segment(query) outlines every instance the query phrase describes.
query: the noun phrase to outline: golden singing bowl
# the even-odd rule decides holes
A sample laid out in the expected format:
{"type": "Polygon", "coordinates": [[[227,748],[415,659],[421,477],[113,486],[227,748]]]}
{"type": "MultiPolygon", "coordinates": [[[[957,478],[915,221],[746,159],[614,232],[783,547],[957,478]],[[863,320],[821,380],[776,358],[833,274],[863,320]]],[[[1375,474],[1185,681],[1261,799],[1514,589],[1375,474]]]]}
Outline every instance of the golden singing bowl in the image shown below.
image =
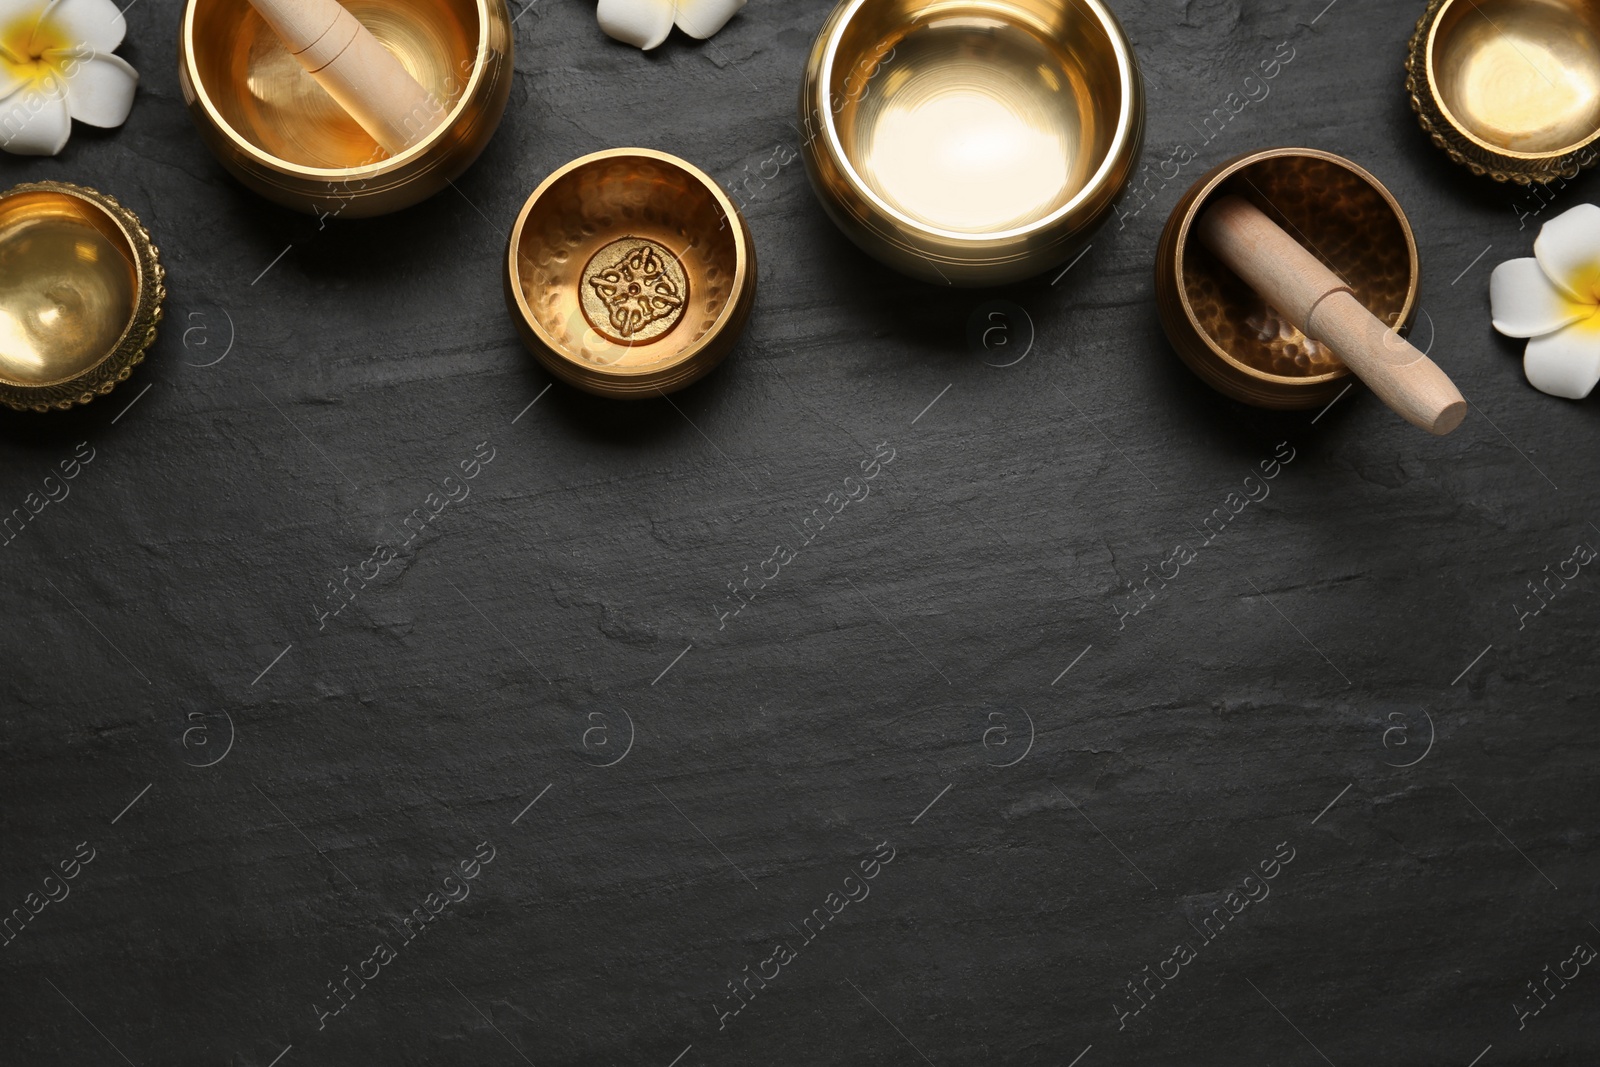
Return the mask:
{"type": "Polygon", "coordinates": [[[1409,94],[1424,129],[1456,162],[1492,179],[1527,184],[1570,178],[1600,158],[1600,7],[1592,0],[1433,0],[1417,25],[1407,63],[1409,94]]]}
{"type": "Polygon", "coordinates": [[[1197,220],[1217,197],[1236,194],[1255,204],[1305,245],[1350,286],[1356,297],[1376,316],[1398,330],[1410,321],[1419,289],[1419,258],[1414,234],[1400,205],[1377,179],[1351,161],[1327,152],[1300,148],[1276,148],[1235,157],[1202,176],[1177,203],[1159,242],[1156,264],[1156,300],[1163,328],[1180,358],[1206,383],[1231,398],[1263,408],[1300,409],[1325,405],[1349,385],[1350,372],[1331,350],[1307,339],[1212,254],[1193,233],[1197,220]]]}
{"type": "Polygon", "coordinates": [[[756,292],[756,261],[752,239],[742,214],[711,177],[680,158],[647,149],[614,149],[575,159],[545,179],[525,202],[511,233],[504,280],[507,305],[525,345],[554,376],[591,393],[617,398],[646,398],[683,388],[712,370],[732,350],[750,315],[756,292]]]}
{"type": "Polygon", "coordinates": [[[825,22],[811,51],[799,105],[805,128],[803,151],[813,186],[829,215],[856,244],[891,267],[927,281],[964,286],[996,285],[1027,278],[1067,260],[1108,213],[1131,174],[1142,140],[1144,113],[1142,82],[1131,46],[1113,15],[1097,0],[844,0],[825,22]]]}
{"type": "Polygon", "coordinates": [[[113,198],[89,189],[57,181],[18,185],[0,195],[0,402],[16,410],[64,410],[111,392],[143,358],[155,338],[165,296],[164,275],[155,246],[140,221],[113,198]]]}
{"type": "Polygon", "coordinates": [[[433,195],[461,174],[484,149],[503,115],[512,81],[513,40],[506,0],[344,0],[344,4],[450,112],[433,132],[397,156],[390,156],[305,72],[247,0],[187,0],[179,38],[180,80],[188,107],[209,149],[234,176],[258,194],[286,206],[322,216],[366,217],[401,210],[433,195]]]}

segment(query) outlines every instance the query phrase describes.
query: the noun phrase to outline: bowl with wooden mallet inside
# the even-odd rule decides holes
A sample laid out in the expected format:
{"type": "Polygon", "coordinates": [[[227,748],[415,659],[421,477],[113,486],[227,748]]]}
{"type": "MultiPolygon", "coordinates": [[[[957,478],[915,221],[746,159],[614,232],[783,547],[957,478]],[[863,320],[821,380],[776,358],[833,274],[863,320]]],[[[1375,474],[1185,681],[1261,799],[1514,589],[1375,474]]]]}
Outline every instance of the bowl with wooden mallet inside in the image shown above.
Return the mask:
{"type": "Polygon", "coordinates": [[[505,110],[512,78],[512,29],[506,0],[270,0],[187,0],[179,35],[180,80],[188,107],[210,151],[244,185],[279,204],[325,217],[365,217],[401,210],[442,190],[475,160],[489,141],[505,110]]]}
{"type": "Polygon", "coordinates": [[[1438,436],[1453,431],[1466,415],[1467,403],[1442,369],[1399,335],[1415,308],[1419,269],[1415,238],[1400,206],[1375,177],[1337,154],[1286,147],[1249,154],[1224,163],[1199,180],[1179,201],[1161,239],[1156,268],[1157,303],[1164,329],[1180,357],[1202,380],[1234,399],[1266,408],[1291,409],[1321,407],[1344,393],[1352,373],[1406,420],[1438,436]]]}

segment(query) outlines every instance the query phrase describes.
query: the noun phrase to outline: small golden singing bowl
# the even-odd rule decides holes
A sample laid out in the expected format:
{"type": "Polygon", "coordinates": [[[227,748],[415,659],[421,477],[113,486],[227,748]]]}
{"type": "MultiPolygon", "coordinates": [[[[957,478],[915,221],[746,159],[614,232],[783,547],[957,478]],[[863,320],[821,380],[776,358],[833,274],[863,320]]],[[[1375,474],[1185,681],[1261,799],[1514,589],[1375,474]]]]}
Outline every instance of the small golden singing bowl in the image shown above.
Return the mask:
{"type": "Polygon", "coordinates": [[[572,160],[543,181],[526,201],[511,233],[504,280],[507,305],[526,346],[554,376],[588,392],[615,398],[642,398],[679,390],[709,372],[731,352],[749,317],[756,293],[756,260],[751,236],[741,213],[713,179],[681,158],[645,149],[615,149],[572,160]]]}
{"type": "Polygon", "coordinates": [[[999,285],[1029,277],[1067,260],[1108,213],[1131,174],[1142,140],[1144,113],[1142,82],[1131,46],[1114,16],[1097,0],[843,0],[824,24],[807,63],[800,102],[807,170],[824,209],[856,244],[894,269],[935,283],[969,286],[999,285]]]}
{"type": "Polygon", "coordinates": [[[344,0],[345,6],[397,56],[408,71],[450,111],[448,117],[426,137],[397,156],[389,156],[303,69],[247,0],[187,0],[179,38],[180,80],[188,107],[209,149],[236,178],[259,195],[294,209],[325,216],[366,217],[402,210],[436,193],[464,171],[484,149],[503,115],[511,86],[513,46],[511,20],[505,0],[344,0]]]}
{"type": "Polygon", "coordinates": [[[1432,0],[1412,36],[1407,64],[1407,88],[1424,130],[1457,162],[1479,175],[1525,184],[1571,178],[1600,157],[1600,6],[1592,0],[1432,0]]]}
{"type": "Polygon", "coordinates": [[[68,183],[44,182],[18,185],[0,195],[0,402],[16,410],[64,410],[111,392],[143,358],[155,338],[165,296],[164,275],[155,246],[139,219],[109,196],[68,183]]]}
{"type": "Polygon", "coordinates": [[[1398,202],[1374,176],[1350,161],[1328,152],[1299,148],[1276,148],[1235,157],[1205,174],[1180,198],[1164,229],[1156,259],[1156,300],[1163,327],[1177,354],[1204,382],[1233,399],[1264,408],[1303,409],[1330,403],[1349,384],[1350,372],[1329,348],[1307,339],[1212,254],[1193,232],[1200,216],[1216,198],[1235,193],[1258,206],[1339,275],[1372,313],[1397,330],[1410,322],[1419,288],[1419,257],[1412,229],[1398,202]]]}

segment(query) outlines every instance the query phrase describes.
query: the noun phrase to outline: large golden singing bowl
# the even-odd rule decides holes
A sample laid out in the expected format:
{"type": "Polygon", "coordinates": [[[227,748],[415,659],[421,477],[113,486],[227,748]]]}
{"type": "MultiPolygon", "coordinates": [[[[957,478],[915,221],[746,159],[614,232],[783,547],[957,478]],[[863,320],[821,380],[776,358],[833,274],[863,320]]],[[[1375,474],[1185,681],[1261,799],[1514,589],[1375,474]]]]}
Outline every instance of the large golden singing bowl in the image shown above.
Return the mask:
{"type": "Polygon", "coordinates": [[[139,220],[111,197],[69,183],[45,182],[19,185],[0,195],[0,402],[16,410],[66,409],[108,393],[128,377],[154,340],[165,294],[164,275],[155,246],[139,220]]]}
{"type": "Polygon", "coordinates": [[[1329,348],[1308,339],[1214,256],[1194,234],[1197,220],[1220,196],[1239,195],[1257,206],[1321,259],[1374,315],[1397,330],[1411,321],[1420,282],[1418,251],[1412,229],[1398,202],[1376,178],[1353,162],[1328,152],[1301,148],[1276,148],[1235,157],[1202,176],[1176,204],[1159,242],[1156,264],[1156,301],[1163,328],[1180,358],[1205,382],[1232,399],[1270,409],[1301,409],[1326,405],[1350,385],[1350,371],[1329,348]]]}
{"type": "Polygon", "coordinates": [[[511,233],[504,278],[507,306],[526,346],[554,376],[596,395],[627,399],[649,397],[680,389],[711,371],[732,350],[750,315],[756,292],[756,262],[751,235],[739,210],[711,177],[678,157],[645,149],[615,149],[578,158],[550,175],[525,202],[511,233]]]}
{"type": "Polygon", "coordinates": [[[823,206],[842,230],[864,250],[900,271],[936,283],[972,286],[1004,284],[1037,274],[1068,259],[1109,212],[1132,172],[1141,143],[1144,117],[1142,82],[1131,46],[1113,15],[1097,0],[843,0],[826,21],[809,56],[800,101],[807,169],[823,206]]]}
{"type": "Polygon", "coordinates": [[[1433,0],[1416,26],[1407,63],[1409,94],[1424,129],[1456,162],[1496,180],[1530,184],[1571,177],[1600,158],[1600,5],[1591,0],[1433,0]]]}
{"type": "Polygon", "coordinates": [[[367,217],[404,209],[440,191],[478,157],[497,127],[506,106],[512,78],[513,29],[505,0],[345,0],[345,5],[450,112],[431,134],[392,158],[307,74],[247,0],[187,0],[179,37],[180,79],[188,107],[209,149],[243,184],[272,201],[320,216],[367,217]]]}

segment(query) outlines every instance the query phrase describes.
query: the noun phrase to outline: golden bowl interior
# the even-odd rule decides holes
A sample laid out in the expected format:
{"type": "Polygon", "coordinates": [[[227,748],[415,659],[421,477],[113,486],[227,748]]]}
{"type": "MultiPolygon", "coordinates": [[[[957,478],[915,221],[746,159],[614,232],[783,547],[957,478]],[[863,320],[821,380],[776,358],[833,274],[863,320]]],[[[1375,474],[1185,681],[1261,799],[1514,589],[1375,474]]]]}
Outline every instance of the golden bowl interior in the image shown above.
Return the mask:
{"type": "Polygon", "coordinates": [[[1381,188],[1350,167],[1314,155],[1280,154],[1247,162],[1190,207],[1186,219],[1179,280],[1189,318],[1217,357],[1236,365],[1250,375],[1292,388],[1319,385],[1350,372],[1330,350],[1305,337],[1209,251],[1193,232],[1193,224],[1215,198],[1235,193],[1255,204],[1293,235],[1347,283],[1361,303],[1390,326],[1400,326],[1409,315],[1417,284],[1415,244],[1398,208],[1381,188]]]}
{"type": "MultiPolygon", "coordinates": [[[[191,41],[199,90],[236,135],[269,157],[295,166],[320,169],[358,168],[387,162],[391,157],[309,76],[247,0],[195,0],[191,41]]],[[[391,50],[417,81],[453,110],[461,100],[478,54],[481,27],[475,0],[342,0],[345,6],[391,50]]],[[[447,119],[433,134],[407,149],[407,156],[421,152],[450,125],[447,119]]]]}
{"type": "Polygon", "coordinates": [[[137,311],[139,278],[135,265],[136,251],[114,219],[90,202],[62,193],[31,191],[0,198],[0,380],[12,385],[38,387],[72,379],[97,365],[115,352],[137,311]]]}
{"type": "Polygon", "coordinates": [[[1445,5],[1434,24],[1428,50],[1429,76],[1445,114],[1463,133],[1491,150],[1517,155],[1561,155],[1600,135],[1600,7],[1591,0],[1453,0],[1445,5]]]}
{"type": "Polygon", "coordinates": [[[1107,28],[1070,0],[864,0],[841,33],[826,78],[840,150],[857,180],[883,207],[907,222],[947,233],[990,235],[1026,228],[1061,211],[1092,183],[1112,149],[1123,107],[1123,71],[1107,28]]]}
{"type": "Polygon", "coordinates": [[[664,368],[694,355],[729,319],[745,285],[748,269],[737,232],[742,223],[730,214],[732,207],[703,173],[657,153],[609,152],[579,161],[554,175],[529,198],[512,234],[513,289],[520,295],[520,309],[545,345],[561,357],[617,376],[664,368]]]}

